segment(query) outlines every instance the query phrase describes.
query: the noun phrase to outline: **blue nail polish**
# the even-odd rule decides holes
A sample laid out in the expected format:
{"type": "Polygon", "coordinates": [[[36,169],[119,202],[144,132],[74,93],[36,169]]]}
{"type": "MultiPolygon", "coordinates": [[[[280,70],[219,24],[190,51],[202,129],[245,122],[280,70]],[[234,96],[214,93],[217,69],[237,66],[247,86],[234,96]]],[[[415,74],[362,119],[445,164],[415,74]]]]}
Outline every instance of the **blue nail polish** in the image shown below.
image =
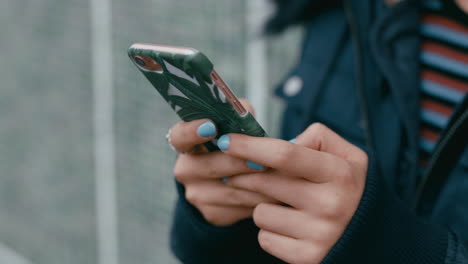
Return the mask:
{"type": "Polygon", "coordinates": [[[224,177],[219,180],[223,183],[227,183],[228,179],[228,177],[224,177]]]}
{"type": "Polygon", "coordinates": [[[198,135],[202,137],[211,137],[215,135],[216,133],[216,128],[212,121],[206,121],[206,122],[200,125],[197,130],[198,135]]]}
{"type": "Polygon", "coordinates": [[[224,135],[220,137],[217,142],[218,148],[223,151],[226,151],[229,147],[230,141],[230,137],[228,135],[224,135]]]}
{"type": "Polygon", "coordinates": [[[260,165],[250,161],[247,161],[247,164],[249,168],[256,170],[263,170],[264,168],[264,166],[260,165]]]}
{"type": "Polygon", "coordinates": [[[296,138],[292,138],[294,139],[289,140],[289,142],[294,143],[296,143],[296,138]]]}

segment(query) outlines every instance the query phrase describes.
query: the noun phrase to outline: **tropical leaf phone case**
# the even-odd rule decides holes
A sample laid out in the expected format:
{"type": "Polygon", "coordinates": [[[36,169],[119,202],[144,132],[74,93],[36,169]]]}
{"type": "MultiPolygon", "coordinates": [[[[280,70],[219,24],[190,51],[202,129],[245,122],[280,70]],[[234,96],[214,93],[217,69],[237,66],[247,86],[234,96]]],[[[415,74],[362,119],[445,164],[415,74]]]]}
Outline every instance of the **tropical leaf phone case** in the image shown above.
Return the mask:
{"type": "Polygon", "coordinates": [[[180,117],[183,121],[189,121],[206,118],[211,119],[217,126],[219,136],[228,133],[240,133],[252,136],[263,137],[267,134],[250,113],[246,111],[232,92],[214,70],[213,65],[203,53],[191,48],[165,46],[135,43],[129,48],[128,53],[129,57],[180,117]]]}

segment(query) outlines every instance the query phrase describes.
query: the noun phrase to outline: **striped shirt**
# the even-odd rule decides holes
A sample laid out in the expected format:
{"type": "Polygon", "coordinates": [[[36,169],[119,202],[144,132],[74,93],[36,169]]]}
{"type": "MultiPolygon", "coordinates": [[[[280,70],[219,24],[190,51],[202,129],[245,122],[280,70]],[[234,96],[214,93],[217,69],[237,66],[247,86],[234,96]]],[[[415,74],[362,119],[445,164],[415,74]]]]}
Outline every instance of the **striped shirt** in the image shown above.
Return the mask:
{"type": "Polygon", "coordinates": [[[421,52],[420,56],[421,70],[421,114],[420,137],[421,168],[425,167],[439,139],[441,132],[445,129],[452,114],[457,106],[468,92],[468,14],[461,10],[453,0],[424,0],[420,33],[421,35],[421,52]]]}

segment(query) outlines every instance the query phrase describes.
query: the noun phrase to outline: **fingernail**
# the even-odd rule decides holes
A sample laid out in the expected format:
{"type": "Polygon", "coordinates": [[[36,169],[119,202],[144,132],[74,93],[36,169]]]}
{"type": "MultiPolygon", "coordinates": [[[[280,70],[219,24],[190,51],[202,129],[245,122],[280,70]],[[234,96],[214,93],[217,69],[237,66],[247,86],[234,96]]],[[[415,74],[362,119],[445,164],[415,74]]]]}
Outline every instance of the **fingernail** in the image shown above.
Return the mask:
{"type": "Polygon", "coordinates": [[[206,122],[200,125],[197,130],[198,135],[202,137],[211,137],[215,135],[216,133],[216,128],[213,122],[209,121],[206,121],[206,122]]]}
{"type": "Polygon", "coordinates": [[[260,165],[250,161],[247,161],[247,164],[249,168],[256,170],[263,170],[264,168],[264,166],[260,165]]]}
{"type": "Polygon", "coordinates": [[[229,135],[224,135],[220,137],[217,142],[218,147],[220,150],[225,151],[229,148],[230,140],[230,139],[229,135]]]}
{"type": "Polygon", "coordinates": [[[294,143],[296,143],[296,138],[292,138],[294,139],[289,140],[289,142],[294,143]]]}

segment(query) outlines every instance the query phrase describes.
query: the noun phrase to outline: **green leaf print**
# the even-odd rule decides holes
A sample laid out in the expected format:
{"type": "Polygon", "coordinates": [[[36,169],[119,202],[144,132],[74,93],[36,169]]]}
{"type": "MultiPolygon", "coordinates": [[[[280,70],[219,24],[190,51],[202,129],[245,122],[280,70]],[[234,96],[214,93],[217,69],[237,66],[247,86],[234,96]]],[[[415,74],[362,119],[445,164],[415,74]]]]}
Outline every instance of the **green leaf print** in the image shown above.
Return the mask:
{"type": "Polygon", "coordinates": [[[149,49],[135,49],[131,47],[128,52],[130,56],[134,55],[147,56],[157,61],[163,67],[163,73],[140,70],[176,112],[184,121],[189,121],[206,118],[213,120],[216,124],[218,128],[219,136],[228,133],[241,133],[253,136],[266,136],[265,132],[249,112],[246,116],[240,116],[226,99],[224,94],[220,91],[213,81],[210,76],[213,66],[209,60],[200,51],[193,54],[177,54],[166,52],[159,52],[149,49]]]}

